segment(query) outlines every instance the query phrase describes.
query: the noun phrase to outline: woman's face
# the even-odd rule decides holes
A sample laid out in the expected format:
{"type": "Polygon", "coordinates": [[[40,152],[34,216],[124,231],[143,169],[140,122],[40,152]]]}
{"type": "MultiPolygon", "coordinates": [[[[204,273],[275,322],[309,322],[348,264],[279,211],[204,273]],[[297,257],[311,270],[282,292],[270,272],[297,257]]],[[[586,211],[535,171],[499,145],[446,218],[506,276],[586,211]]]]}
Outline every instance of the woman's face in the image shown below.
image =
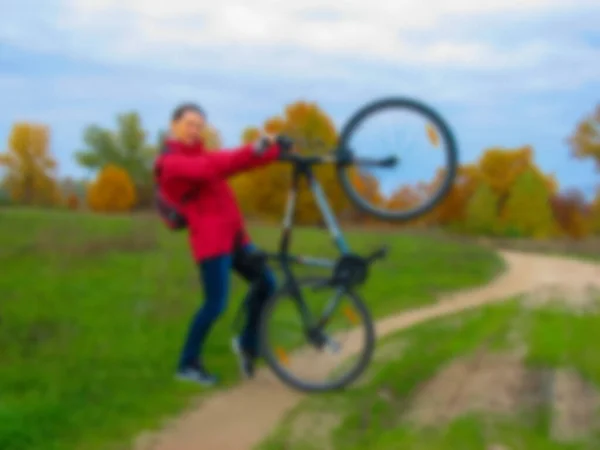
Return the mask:
{"type": "Polygon", "coordinates": [[[205,120],[202,115],[195,111],[186,111],[181,117],[173,122],[171,127],[173,136],[178,140],[187,144],[190,144],[199,140],[200,141],[201,133],[205,125],[205,120]]]}

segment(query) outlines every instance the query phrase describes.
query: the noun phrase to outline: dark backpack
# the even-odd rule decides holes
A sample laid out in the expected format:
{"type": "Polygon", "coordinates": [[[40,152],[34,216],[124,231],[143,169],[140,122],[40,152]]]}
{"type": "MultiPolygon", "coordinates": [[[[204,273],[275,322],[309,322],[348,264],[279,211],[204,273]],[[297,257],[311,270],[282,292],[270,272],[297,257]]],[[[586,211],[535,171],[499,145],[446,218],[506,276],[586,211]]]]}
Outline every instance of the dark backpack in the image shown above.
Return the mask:
{"type": "MultiPolygon", "coordinates": [[[[167,227],[173,231],[180,231],[188,228],[188,223],[186,218],[181,212],[179,208],[184,204],[192,199],[197,193],[197,189],[194,189],[184,194],[180,200],[179,205],[177,205],[167,199],[160,190],[159,175],[160,177],[160,168],[159,164],[155,164],[155,181],[156,185],[155,196],[155,206],[160,217],[167,227]]],[[[169,152],[168,146],[163,145],[159,158],[169,152]]]]}

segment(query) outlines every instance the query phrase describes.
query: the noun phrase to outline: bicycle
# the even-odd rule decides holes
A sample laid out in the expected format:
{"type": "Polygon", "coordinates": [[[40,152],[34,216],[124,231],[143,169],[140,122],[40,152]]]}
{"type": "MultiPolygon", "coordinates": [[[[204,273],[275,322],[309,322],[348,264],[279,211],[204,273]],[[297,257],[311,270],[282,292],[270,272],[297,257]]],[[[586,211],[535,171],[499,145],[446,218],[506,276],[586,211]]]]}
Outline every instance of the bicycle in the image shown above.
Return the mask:
{"type": "MultiPolygon", "coordinates": [[[[358,209],[381,219],[396,221],[406,221],[421,216],[436,206],[448,193],[456,175],[458,160],[456,145],[452,132],[441,116],[429,107],[417,101],[403,98],[390,98],[368,104],[355,113],[342,130],[337,147],[324,155],[303,156],[297,153],[283,152],[281,159],[292,165],[292,181],[283,220],[279,249],[276,253],[258,252],[251,256],[255,264],[266,264],[268,260],[276,263],[284,274],[283,286],[267,301],[261,315],[260,334],[260,348],[267,365],[282,382],[295,389],[306,392],[325,392],[344,388],[356,380],[367,368],[372,358],[375,344],[375,332],[373,322],[367,306],[355,289],[367,282],[370,266],[388,255],[388,248],[382,247],[367,256],[361,256],[351,252],[323,190],[313,173],[313,167],[324,163],[335,164],[339,181],[344,192],[358,209]],[[394,156],[379,158],[360,158],[355,155],[350,145],[352,137],[369,118],[382,111],[393,109],[404,110],[421,115],[437,128],[445,145],[446,165],[443,179],[438,185],[438,191],[422,205],[405,211],[390,213],[364,199],[351,183],[350,169],[359,166],[391,168],[399,164],[398,158],[394,156]],[[325,349],[334,354],[340,351],[340,343],[325,331],[339,309],[343,300],[347,300],[350,305],[342,310],[359,331],[361,327],[365,334],[355,362],[332,379],[321,382],[311,382],[290,373],[290,359],[273,341],[278,337],[269,332],[269,326],[274,320],[274,314],[278,309],[292,307],[300,318],[302,323],[306,348],[316,348],[322,355],[325,349]],[[341,255],[335,260],[293,255],[289,252],[300,180],[306,179],[326,225],[341,255]],[[330,288],[335,291],[333,296],[325,305],[321,315],[314,317],[300,289],[304,287],[310,287],[313,293],[330,288]],[[299,279],[293,273],[292,265],[301,265],[325,268],[331,270],[330,276],[299,279]]],[[[289,146],[293,142],[280,137],[280,145],[289,146]]],[[[284,327],[280,325],[279,339],[284,327]]]]}

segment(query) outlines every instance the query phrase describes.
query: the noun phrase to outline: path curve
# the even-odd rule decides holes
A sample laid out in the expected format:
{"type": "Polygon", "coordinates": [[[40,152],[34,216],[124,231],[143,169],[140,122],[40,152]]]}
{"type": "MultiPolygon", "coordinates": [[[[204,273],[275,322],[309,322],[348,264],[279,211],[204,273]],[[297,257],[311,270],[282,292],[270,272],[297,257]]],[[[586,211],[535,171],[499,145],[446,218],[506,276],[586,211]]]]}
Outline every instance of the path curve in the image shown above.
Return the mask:
{"type": "MultiPolygon", "coordinates": [[[[197,408],[185,413],[158,434],[153,433],[140,436],[134,446],[136,450],[250,450],[270,434],[281,418],[302,399],[303,395],[286,388],[266,368],[258,372],[256,378],[226,391],[218,392],[203,400],[197,408]]],[[[436,304],[406,312],[380,320],[376,325],[378,337],[404,329],[430,319],[505,300],[516,295],[559,284],[569,288],[582,288],[586,286],[600,287],[600,265],[563,258],[504,251],[500,255],[505,259],[507,269],[504,273],[487,285],[442,296],[436,304]]],[[[356,351],[356,339],[352,342],[352,334],[340,357],[344,358],[356,351]]],[[[313,362],[314,370],[325,375],[330,371],[330,364],[317,364],[313,362]]],[[[302,354],[294,358],[294,364],[302,364],[302,354]]]]}

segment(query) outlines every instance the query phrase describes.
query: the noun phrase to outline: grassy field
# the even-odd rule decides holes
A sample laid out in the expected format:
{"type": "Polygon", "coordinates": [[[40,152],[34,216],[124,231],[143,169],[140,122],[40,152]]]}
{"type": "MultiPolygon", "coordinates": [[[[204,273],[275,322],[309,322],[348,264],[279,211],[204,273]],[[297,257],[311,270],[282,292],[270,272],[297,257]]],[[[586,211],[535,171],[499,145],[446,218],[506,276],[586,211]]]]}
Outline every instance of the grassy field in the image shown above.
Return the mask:
{"type": "Polygon", "coordinates": [[[571,309],[560,303],[531,305],[528,300],[519,299],[427,323],[385,339],[378,346],[376,362],[361,386],[341,396],[328,395],[308,398],[282,421],[281,427],[261,446],[260,450],[394,450],[398,449],[415,450],[591,450],[600,448],[600,394],[600,356],[595,345],[600,339],[600,297],[590,298],[584,315],[581,308],[571,309]]]}
{"type": "MultiPolygon", "coordinates": [[[[167,232],[154,220],[145,216],[116,218],[60,212],[0,210],[0,293],[0,450],[126,449],[138,430],[159,426],[163,418],[186,406],[199,390],[174,382],[173,372],[182,338],[192,313],[201,301],[196,271],[188,253],[185,236],[167,232]]],[[[393,256],[380,264],[363,292],[375,317],[431,302],[438,293],[486,282],[501,270],[503,264],[491,251],[438,238],[370,234],[355,232],[347,236],[357,252],[366,251],[390,240],[393,256]]],[[[233,313],[246,287],[235,278],[230,312],[216,327],[206,348],[206,360],[210,368],[224,375],[225,387],[237,381],[235,362],[229,351],[229,336],[233,313]]],[[[314,230],[298,230],[293,246],[300,254],[333,255],[326,232],[314,230]]],[[[275,249],[277,230],[261,226],[251,230],[257,244],[275,249]]]]}

